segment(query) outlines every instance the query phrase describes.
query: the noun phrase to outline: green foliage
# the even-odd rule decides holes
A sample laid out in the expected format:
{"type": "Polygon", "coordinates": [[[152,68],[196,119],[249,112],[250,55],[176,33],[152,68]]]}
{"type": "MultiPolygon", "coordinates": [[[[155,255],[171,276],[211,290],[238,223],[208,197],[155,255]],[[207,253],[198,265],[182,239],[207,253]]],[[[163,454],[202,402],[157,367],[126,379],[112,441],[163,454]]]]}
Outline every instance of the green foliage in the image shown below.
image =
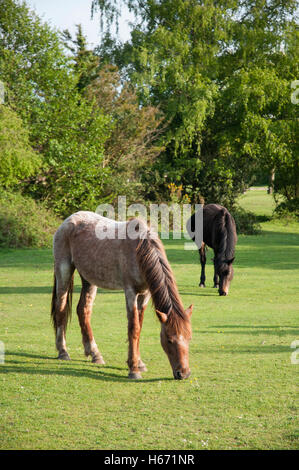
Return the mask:
{"type": "Polygon", "coordinates": [[[22,180],[31,176],[41,167],[41,159],[39,155],[33,151],[29,143],[29,135],[28,131],[24,126],[21,119],[7,106],[0,104],[0,186],[7,188],[14,186],[22,180]]]}
{"type": "Polygon", "coordinates": [[[247,211],[243,209],[243,208],[239,206],[235,206],[230,212],[234,218],[235,222],[236,222],[237,234],[256,235],[261,233],[261,226],[256,215],[251,211],[247,211]]]}
{"type": "Polygon", "coordinates": [[[295,15],[298,2],[294,0],[267,0],[218,2],[190,0],[157,0],[145,3],[141,0],[126,0],[126,5],[137,15],[131,34],[131,40],[122,45],[110,35],[111,23],[118,20],[122,3],[112,0],[93,0],[92,5],[94,13],[99,9],[105,24],[106,38],[99,50],[100,55],[115,62],[132,82],[137,84],[141,103],[149,102],[160,106],[170,124],[163,136],[165,150],[154,164],[152,175],[145,175],[147,182],[160,193],[164,190],[160,179],[192,187],[192,200],[196,201],[199,193],[209,202],[220,202],[231,206],[235,200],[252,181],[255,173],[275,171],[277,179],[275,190],[289,198],[298,196],[298,149],[297,143],[298,130],[297,107],[291,103],[291,81],[299,77],[298,62],[296,56],[298,41],[298,26],[295,15]]]}
{"type": "Polygon", "coordinates": [[[109,175],[109,168],[104,168],[104,143],[108,134],[108,121],[99,110],[95,108],[93,104],[82,98],[79,102],[75,102],[71,99],[60,103],[53,111],[52,117],[56,116],[56,123],[57,129],[52,129],[47,140],[44,145],[43,152],[44,160],[49,168],[42,185],[35,182],[27,189],[37,197],[47,200],[58,214],[65,215],[80,209],[95,209],[99,202],[103,185],[109,175]]]}
{"type": "Polygon", "coordinates": [[[66,30],[61,39],[56,31],[40,21],[24,4],[10,0],[2,0],[6,7],[0,14],[0,26],[2,33],[0,40],[0,77],[6,86],[8,102],[22,116],[30,131],[30,143],[41,155],[43,164],[40,173],[26,182],[24,190],[36,199],[43,200],[59,214],[65,216],[79,209],[95,210],[99,203],[113,200],[119,194],[126,194],[130,200],[142,199],[145,193],[141,178],[143,172],[160,152],[162,148],[154,141],[161,131],[161,112],[153,106],[140,106],[133,87],[123,85],[116,69],[109,69],[100,65],[100,59],[88,47],[80,25],[74,40],[66,30]],[[72,53],[66,54],[64,46],[72,53]]]}
{"type": "Polygon", "coordinates": [[[274,212],[274,218],[288,222],[293,221],[291,220],[299,221],[299,200],[297,197],[296,199],[288,200],[279,203],[275,209],[274,212]]]}
{"type": "Polygon", "coordinates": [[[30,198],[22,196],[21,194],[1,190],[0,195],[0,247],[12,248],[31,247],[49,247],[52,245],[53,235],[57,229],[61,221],[56,217],[46,208],[44,204],[36,202],[30,198]]]}
{"type": "Polygon", "coordinates": [[[92,51],[87,48],[87,40],[83,33],[82,24],[76,25],[77,32],[74,40],[68,30],[64,30],[62,34],[63,41],[66,48],[71,52],[74,63],[74,69],[78,76],[78,82],[77,86],[80,93],[82,93],[86,88],[97,76],[99,68],[99,59],[92,51]]]}
{"type": "Polygon", "coordinates": [[[44,23],[22,3],[10,0],[2,0],[3,7],[0,11],[0,78],[5,84],[8,102],[24,120],[30,132],[30,143],[42,156],[43,168],[37,178],[33,178],[26,186],[26,192],[38,199],[46,200],[48,205],[54,208],[58,214],[67,215],[77,209],[95,209],[101,196],[101,188],[109,173],[109,169],[103,166],[104,143],[110,133],[110,121],[92,101],[84,98],[80,93],[82,74],[70,56],[65,53],[59,34],[44,23]]]}
{"type": "Polygon", "coordinates": [[[121,85],[121,80],[117,68],[103,65],[100,69],[96,78],[90,84],[87,89],[87,95],[91,100],[95,99],[96,104],[113,123],[110,135],[105,142],[105,168],[109,168],[110,178],[103,187],[102,196],[111,201],[119,194],[126,195],[128,203],[147,199],[147,189],[142,182],[142,178],[147,169],[150,168],[162,149],[157,140],[163,129],[163,116],[157,107],[148,105],[140,107],[135,90],[127,84],[121,85]]]}
{"type": "Polygon", "coordinates": [[[163,115],[157,107],[150,105],[140,106],[136,90],[132,84],[123,82],[117,67],[103,63],[95,53],[87,49],[87,42],[79,24],[74,40],[68,31],[64,31],[64,39],[66,46],[72,53],[72,57],[75,64],[75,69],[79,76],[78,88],[82,96],[95,104],[95,108],[101,111],[109,121],[111,131],[104,145],[104,152],[103,165],[108,175],[101,188],[101,200],[112,202],[119,194],[126,195],[128,201],[133,202],[146,198],[146,191],[141,181],[142,176],[146,168],[150,166],[162,149],[157,142],[157,137],[163,132],[163,115]]]}
{"type": "Polygon", "coordinates": [[[60,98],[66,91],[72,79],[69,67],[70,59],[64,54],[62,45],[58,34],[48,25],[38,18],[36,14],[29,9],[25,2],[10,0],[0,0],[0,78],[5,83],[8,101],[31,125],[38,121],[38,117],[36,109],[40,109],[41,105],[46,107],[50,100],[60,98]]]}
{"type": "Polygon", "coordinates": [[[23,191],[53,208],[57,214],[65,216],[78,209],[95,209],[100,202],[111,202],[120,194],[126,195],[130,201],[169,200],[168,184],[180,186],[191,202],[216,202],[232,208],[237,198],[254,180],[257,175],[275,174],[274,191],[290,201],[299,197],[298,106],[291,103],[291,84],[299,75],[297,56],[298,30],[295,16],[296,4],[294,0],[269,0],[242,1],[154,0],[148,3],[141,0],[92,0],[92,12],[100,11],[105,33],[102,43],[96,50],[90,52],[80,24],[74,40],[67,30],[61,34],[39,19],[23,2],[16,0],[0,0],[0,79],[5,85],[7,111],[1,105],[0,130],[2,158],[0,162],[0,184],[8,187],[18,184],[23,191]],[[123,45],[112,36],[112,25],[118,18],[124,4],[135,14],[130,40],[123,45]],[[14,136],[17,132],[20,137],[12,152],[14,136]]]}

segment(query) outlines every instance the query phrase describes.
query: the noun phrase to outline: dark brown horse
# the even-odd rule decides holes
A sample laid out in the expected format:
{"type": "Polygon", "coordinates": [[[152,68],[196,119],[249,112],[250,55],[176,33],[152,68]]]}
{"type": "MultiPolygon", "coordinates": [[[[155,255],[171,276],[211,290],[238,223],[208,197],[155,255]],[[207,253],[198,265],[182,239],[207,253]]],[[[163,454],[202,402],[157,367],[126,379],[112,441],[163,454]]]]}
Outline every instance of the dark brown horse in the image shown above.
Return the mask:
{"type": "MultiPolygon", "coordinates": [[[[205,283],[206,245],[214,250],[214,287],[219,289],[219,295],[228,295],[229,287],[233,277],[233,262],[235,258],[235,247],[237,240],[236,226],[233,217],[225,207],[215,204],[203,205],[203,240],[200,247],[198,245],[201,265],[201,276],[199,286],[205,288],[205,283]]],[[[187,223],[187,228],[190,236],[194,240],[196,214],[193,214],[187,223]]]]}
{"type": "Polygon", "coordinates": [[[71,312],[71,304],[74,270],[78,269],[82,282],[81,296],[77,308],[78,317],[81,328],[83,344],[86,356],[91,355],[93,363],[104,364],[103,358],[97,347],[90,324],[93,303],[98,287],[110,289],[124,289],[127,309],[129,349],[128,354],[129,378],[136,379],[141,378],[140,371],[146,371],[146,367],[140,357],[139,342],[145,308],[151,296],[161,325],[161,344],[169,359],[175,379],[184,379],[190,375],[189,362],[189,342],[191,338],[191,327],[190,318],[192,311],[192,305],[185,311],[182,304],[174,277],[162,244],[157,235],[150,230],[144,222],[138,219],[133,219],[127,222],[116,222],[94,213],[81,211],[72,215],[61,224],[54,237],[54,283],[52,301],[52,316],[56,337],[56,346],[59,354],[57,358],[66,360],[70,359],[67,352],[65,335],[67,322],[71,312]]]}

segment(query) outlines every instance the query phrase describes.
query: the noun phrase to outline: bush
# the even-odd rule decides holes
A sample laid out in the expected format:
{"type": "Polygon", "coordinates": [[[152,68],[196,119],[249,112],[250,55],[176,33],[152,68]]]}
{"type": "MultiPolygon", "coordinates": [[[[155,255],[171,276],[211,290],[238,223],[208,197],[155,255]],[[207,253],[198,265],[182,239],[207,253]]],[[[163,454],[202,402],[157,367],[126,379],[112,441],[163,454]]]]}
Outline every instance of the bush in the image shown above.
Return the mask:
{"type": "Polygon", "coordinates": [[[245,210],[239,206],[235,206],[230,212],[234,218],[236,223],[237,232],[238,234],[255,235],[261,233],[261,227],[258,221],[257,217],[254,213],[245,210]]]}
{"type": "Polygon", "coordinates": [[[6,192],[2,189],[0,193],[0,247],[4,248],[37,247],[50,247],[52,244],[53,235],[61,222],[58,218],[53,215],[43,204],[35,202],[33,199],[26,197],[18,193],[6,192]]]}
{"type": "Polygon", "coordinates": [[[297,199],[287,200],[282,202],[275,208],[274,213],[274,218],[284,219],[286,222],[296,220],[294,221],[299,221],[299,198],[295,198],[297,199]]]}

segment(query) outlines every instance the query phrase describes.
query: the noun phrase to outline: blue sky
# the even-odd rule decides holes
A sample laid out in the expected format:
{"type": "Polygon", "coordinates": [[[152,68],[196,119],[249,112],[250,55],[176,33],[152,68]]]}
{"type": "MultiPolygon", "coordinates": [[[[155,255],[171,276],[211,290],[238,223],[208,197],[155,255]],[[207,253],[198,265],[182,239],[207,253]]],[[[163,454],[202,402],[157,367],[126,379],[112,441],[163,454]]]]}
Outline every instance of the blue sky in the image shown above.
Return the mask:
{"type": "MultiPolygon", "coordinates": [[[[88,40],[90,46],[95,46],[99,44],[100,40],[99,14],[96,15],[92,21],[91,16],[91,0],[25,0],[28,6],[35,10],[39,17],[46,21],[52,26],[62,30],[67,29],[74,35],[75,29],[75,25],[81,23],[83,27],[83,31],[88,40]]],[[[120,21],[119,31],[119,35],[122,40],[128,39],[129,35],[129,29],[127,23],[129,16],[126,12],[120,21]]]]}

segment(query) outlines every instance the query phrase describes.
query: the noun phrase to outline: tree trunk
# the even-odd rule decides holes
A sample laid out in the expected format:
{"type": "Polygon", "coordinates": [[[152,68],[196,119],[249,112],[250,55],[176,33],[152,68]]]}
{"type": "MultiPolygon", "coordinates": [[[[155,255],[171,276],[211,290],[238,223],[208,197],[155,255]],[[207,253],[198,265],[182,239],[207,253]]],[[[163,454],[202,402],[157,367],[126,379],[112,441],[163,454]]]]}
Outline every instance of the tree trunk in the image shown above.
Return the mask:
{"type": "Polygon", "coordinates": [[[268,190],[268,194],[273,194],[274,183],[275,177],[275,171],[274,167],[271,171],[269,178],[269,183],[268,190]]]}

